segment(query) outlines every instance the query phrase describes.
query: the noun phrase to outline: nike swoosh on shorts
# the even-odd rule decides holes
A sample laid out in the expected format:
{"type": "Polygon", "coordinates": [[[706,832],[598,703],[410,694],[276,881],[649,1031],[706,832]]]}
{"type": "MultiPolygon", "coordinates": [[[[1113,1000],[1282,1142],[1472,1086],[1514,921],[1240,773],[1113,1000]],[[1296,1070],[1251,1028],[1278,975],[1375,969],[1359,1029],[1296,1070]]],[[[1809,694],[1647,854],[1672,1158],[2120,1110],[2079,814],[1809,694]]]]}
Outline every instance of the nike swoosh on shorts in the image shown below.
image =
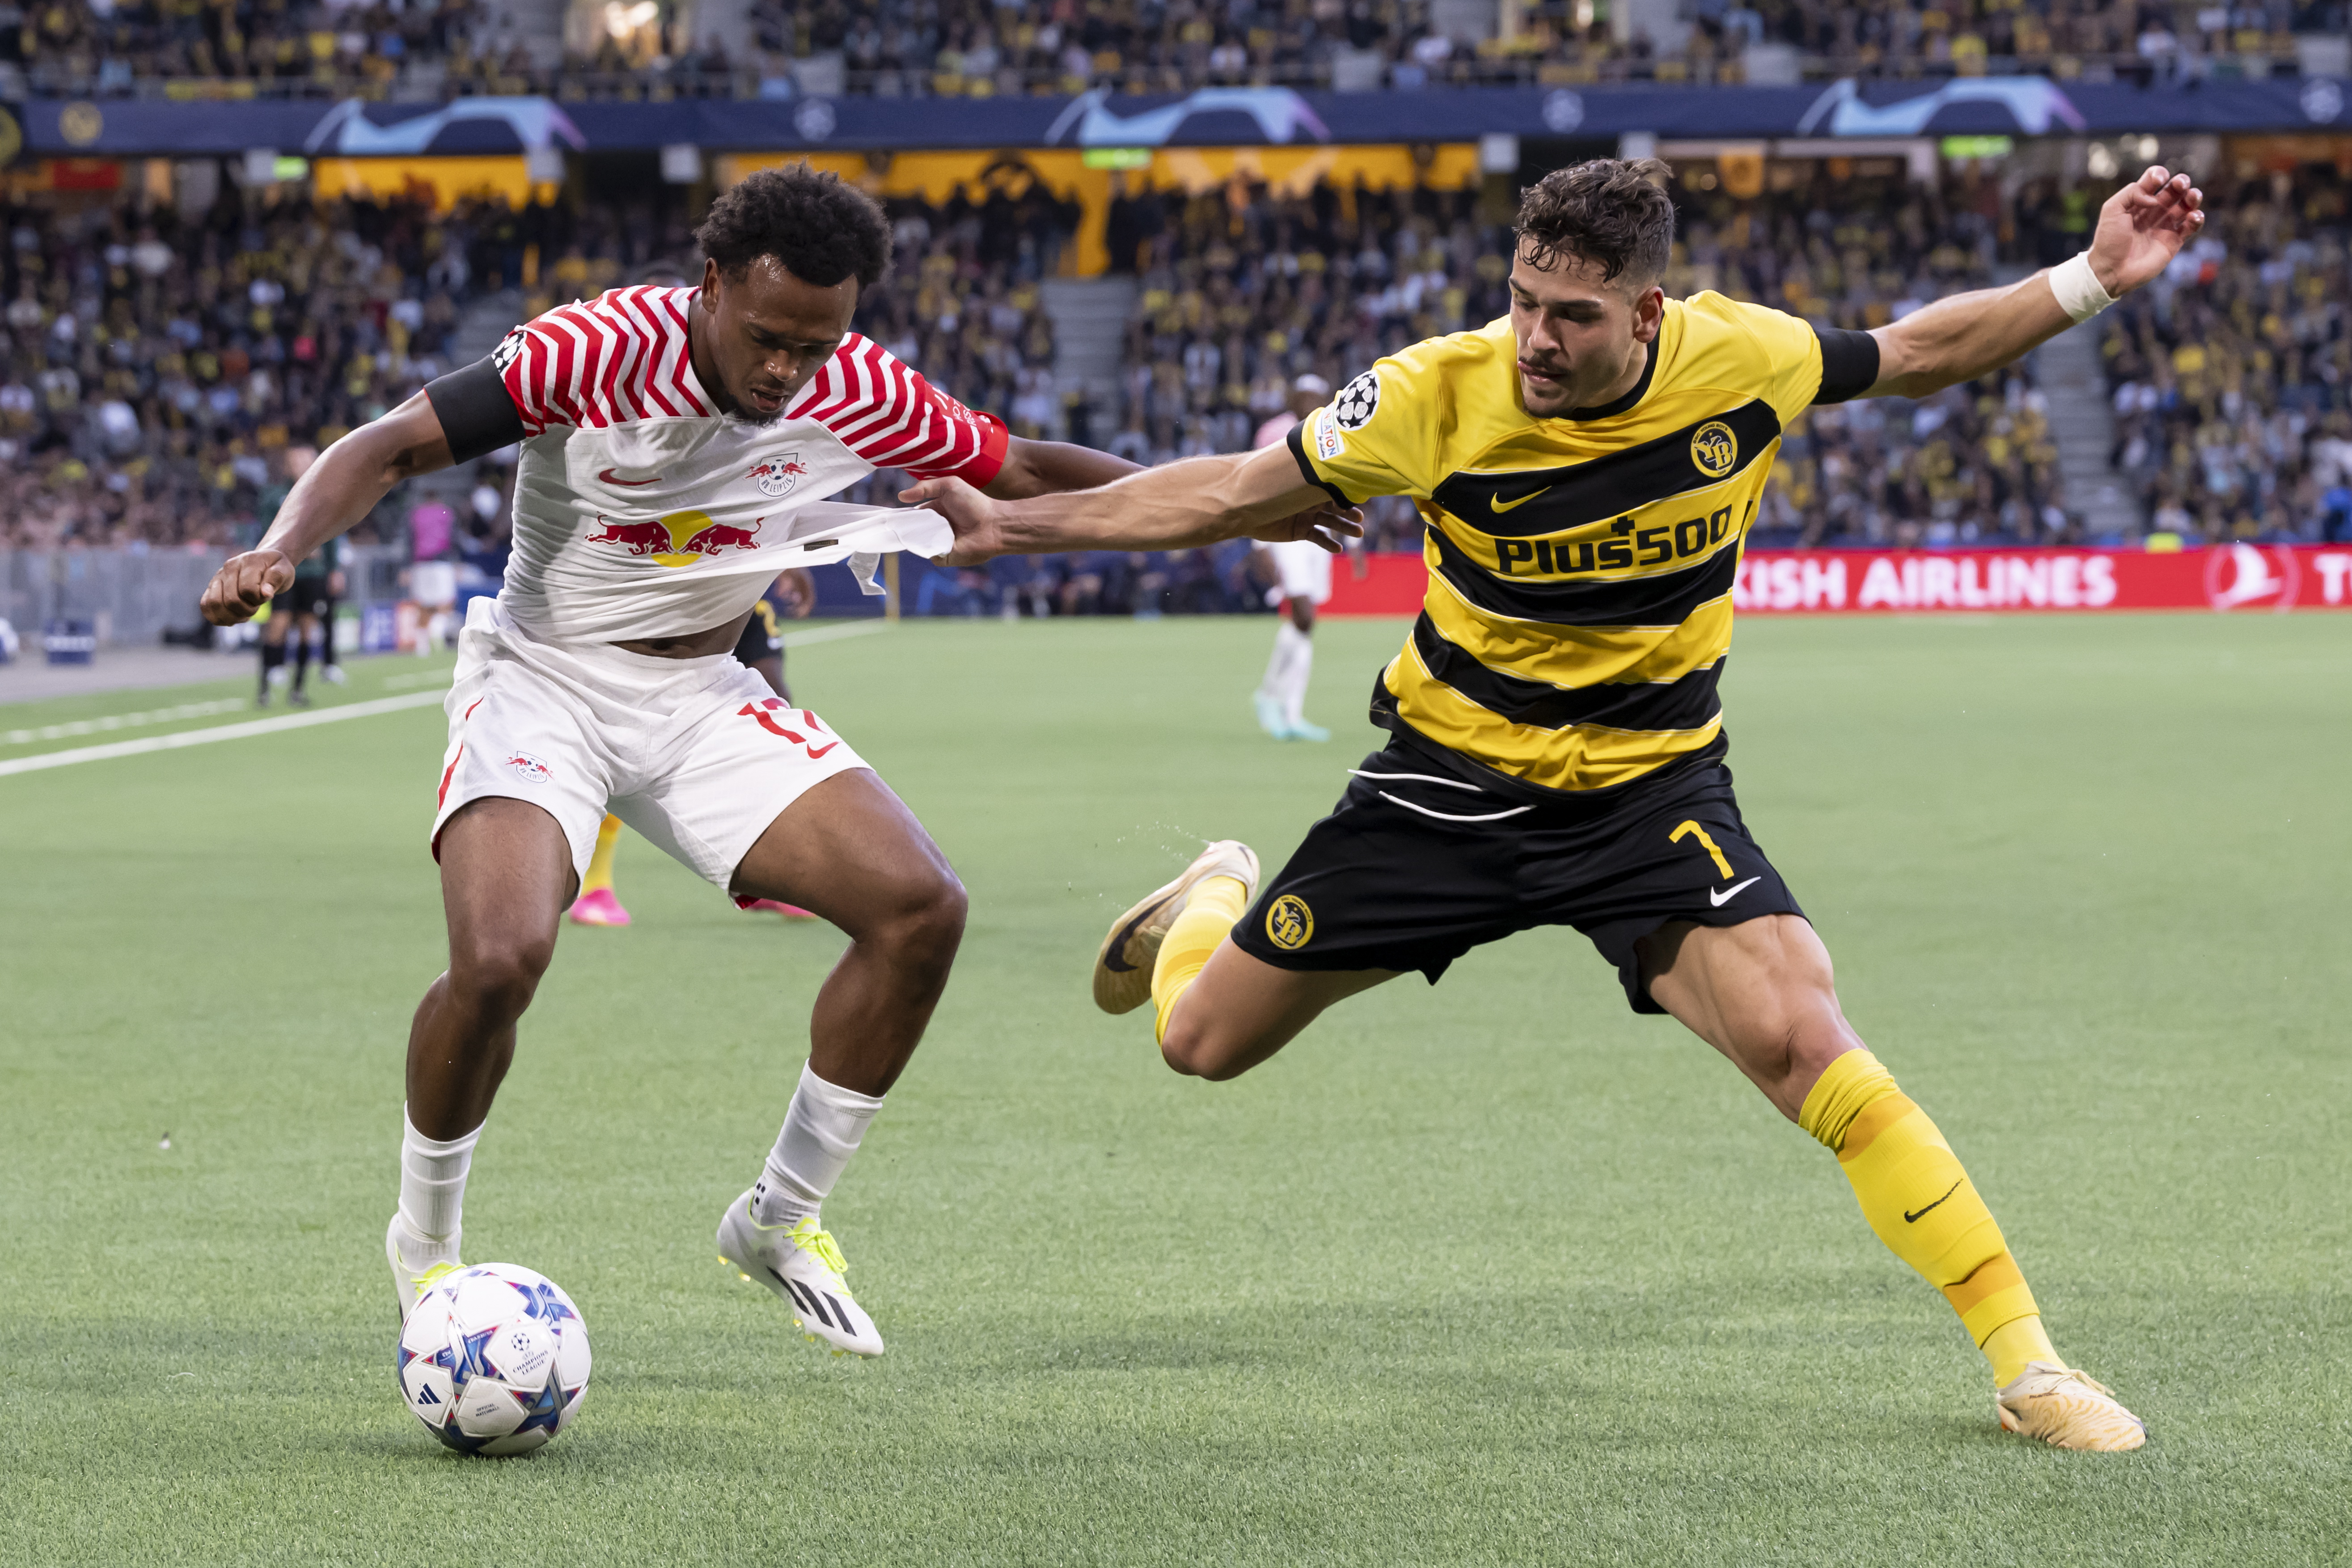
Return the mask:
{"type": "Polygon", "coordinates": [[[1760,876],[1756,876],[1740,882],[1729,889],[1720,891],[1708,889],[1712,907],[1720,908],[1746,889],[1760,879],[1760,876]]]}

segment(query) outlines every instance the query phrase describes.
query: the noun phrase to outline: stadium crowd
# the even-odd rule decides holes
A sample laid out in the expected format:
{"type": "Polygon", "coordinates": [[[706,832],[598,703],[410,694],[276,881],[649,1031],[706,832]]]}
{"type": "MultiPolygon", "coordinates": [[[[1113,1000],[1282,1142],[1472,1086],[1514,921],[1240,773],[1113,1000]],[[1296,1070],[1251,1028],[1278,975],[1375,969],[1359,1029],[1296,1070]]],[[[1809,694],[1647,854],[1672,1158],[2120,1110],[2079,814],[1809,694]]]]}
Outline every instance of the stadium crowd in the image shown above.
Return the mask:
{"type": "Polygon", "coordinates": [[[2352,205],[2342,175],[2310,164],[2299,174],[2209,182],[2207,232],[2157,283],[2111,313],[2102,346],[2116,424],[2113,464],[2140,491],[2154,528],[2194,541],[2342,539],[2352,533],[2352,322],[2346,318],[2352,289],[2352,205]]]}
{"type": "Polygon", "coordinates": [[[394,404],[438,370],[471,279],[498,270],[495,226],[473,226],[463,214],[438,223],[417,204],[227,198],[194,221],[137,195],[77,211],[26,205],[0,215],[9,237],[0,268],[5,332],[0,364],[0,542],[21,546],[227,543],[282,477],[289,449],[318,447],[394,404]]]}
{"type": "Polygon", "coordinates": [[[1501,0],[1491,8],[1393,0],[755,0],[745,40],[699,34],[694,7],[669,4],[598,8],[593,41],[535,56],[471,0],[0,0],[0,69],[15,67],[37,92],[105,97],[150,90],[345,96],[540,92],[569,97],[772,96],[798,90],[901,97],[967,97],[1087,91],[1181,92],[1204,84],[1412,89],[1433,85],[1741,82],[1752,47],[1782,46],[1807,77],[1934,77],[2019,71],[2159,81],[2298,69],[2297,36],[2344,30],[2345,0],[2132,0],[2092,6],[2067,0],[1692,0],[1662,37],[1638,26],[1621,39],[1591,0],[1501,0]]]}
{"type": "MultiPolygon", "coordinates": [[[[514,289],[525,315],[670,268],[692,271],[687,214],[642,203],[572,207],[354,200],[316,204],[289,185],[271,195],[235,189],[192,218],[135,193],[85,207],[28,202],[1,213],[0,544],[221,547],[253,536],[295,462],[449,368],[460,313],[487,291],[514,289]]],[[[1335,387],[1407,342],[1504,314],[1507,236],[1475,189],[1280,189],[1245,181],[1202,191],[1119,189],[1108,217],[1112,264],[1136,289],[1119,384],[1104,398],[1057,379],[1055,329],[1042,297],[1078,221],[1076,209],[1009,163],[943,204],[894,197],[895,271],[861,302],[858,326],[952,394],[1028,436],[1077,439],[1144,463],[1249,447],[1305,374],[1335,387]]],[[[2163,282],[2108,318],[2104,342],[2116,417],[2116,466],[2138,488],[2156,527],[2200,540],[2352,532],[2352,366],[2344,181],[2311,174],[2217,192],[2213,229],[2163,282]]],[[[1824,325],[1867,327],[2077,244],[2078,193],[2036,186],[2005,205],[1991,184],[1821,174],[1738,201],[1690,173],[1675,188],[1685,221],[1666,285],[1676,295],[1708,288],[1793,310],[1824,325]]],[[[2028,364],[1916,404],[1881,399],[1813,410],[1791,425],[1756,530],[1759,543],[1885,545],[2069,542],[2080,535],[2061,484],[2044,398],[2028,364]]],[[[1264,596],[1245,546],[1207,553],[1000,563],[985,573],[929,574],[909,589],[911,609],[971,615],[1253,608],[1264,596]]],[[[427,554],[493,551],[496,506],[424,530],[427,554]]],[[[1421,517],[1401,500],[1371,509],[1369,549],[1416,549],[1421,517]]],[[[413,520],[396,499],[358,537],[395,538],[413,520]]],[[[887,497],[899,477],[877,475],[850,499],[887,497]]]]}

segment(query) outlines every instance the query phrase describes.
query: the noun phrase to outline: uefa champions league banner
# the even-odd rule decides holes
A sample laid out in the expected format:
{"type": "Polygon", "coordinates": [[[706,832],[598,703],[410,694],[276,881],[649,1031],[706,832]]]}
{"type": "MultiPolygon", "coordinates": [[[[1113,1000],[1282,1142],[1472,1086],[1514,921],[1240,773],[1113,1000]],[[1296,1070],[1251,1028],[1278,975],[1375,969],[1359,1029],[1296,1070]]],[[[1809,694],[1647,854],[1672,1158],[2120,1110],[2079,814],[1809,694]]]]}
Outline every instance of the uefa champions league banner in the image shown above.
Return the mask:
{"type": "MultiPolygon", "coordinates": [[[[2250,613],[2352,608],[2352,546],[2234,544],[2178,552],[2090,549],[1923,551],[1756,551],[1744,557],[1733,590],[1734,607],[1740,614],[1978,613],[2022,611],[2195,610],[2250,613]]],[[[1337,564],[1328,615],[1404,616],[1417,613],[1428,580],[1418,555],[1394,554],[1337,564]]]]}
{"type": "Polygon", "coordinates": [[[542,98],[463,97],[446,105],[295,101],[29,100],[21,112],[26,151],[43,156],[235,155],[257,147],[317,155],[380,156],[653,150],[687,142],[713,151],[1082,148],[1462,142],[1490,134],[1605,142],[1630,132],[1676,137],[1894,138],[1967,134],[2050,135],[2352,129],[2352,90],[2328,79],[2177,84],[2153,88],[2000,76],[1940,83],[1841,81],[1791,88],[1545,87],[1304,93],[1283,88],[1206,88],[1184,94],[1122,98],[1099,89],[1071,98],[914,99],[795,97],[637,103],[562,102],[542,98]]]}

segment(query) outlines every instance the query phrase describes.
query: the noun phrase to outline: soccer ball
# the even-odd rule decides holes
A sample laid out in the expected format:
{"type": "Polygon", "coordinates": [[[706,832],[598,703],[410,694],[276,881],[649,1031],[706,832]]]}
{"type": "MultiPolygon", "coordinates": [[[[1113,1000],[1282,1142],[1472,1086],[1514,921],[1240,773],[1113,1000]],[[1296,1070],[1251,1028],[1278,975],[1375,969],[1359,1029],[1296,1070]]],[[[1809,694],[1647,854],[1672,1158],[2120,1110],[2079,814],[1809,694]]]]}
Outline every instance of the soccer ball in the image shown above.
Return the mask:
{"type": "Polygon", "coordinates": [[[444,1445],[462,1452],[500,1457],[530,1453],[553,1438],[577,1413],[590,1375],[591,1357],[583,1320],[564,1290],[531,1269],[507,1263],[467,1267],[444,1278],[422,1296],[403,1324],[395,1354],[399,1384],[407,1406],[444,1445]]]}

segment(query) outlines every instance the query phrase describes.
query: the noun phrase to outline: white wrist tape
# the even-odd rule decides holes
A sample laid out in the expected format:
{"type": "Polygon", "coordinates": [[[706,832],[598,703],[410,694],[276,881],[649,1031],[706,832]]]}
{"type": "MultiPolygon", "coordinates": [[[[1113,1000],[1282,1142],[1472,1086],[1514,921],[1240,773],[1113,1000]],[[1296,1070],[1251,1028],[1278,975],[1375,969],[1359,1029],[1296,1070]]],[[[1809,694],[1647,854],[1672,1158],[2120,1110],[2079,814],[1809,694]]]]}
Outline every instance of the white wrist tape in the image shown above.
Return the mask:
{"type": "Polygon", "coordinates": [[[2074,323],[2084,322],[2116,302],[2116,298],[2107,293],[2092,268],[2087,250],[2050,269],[2050,285],[2059,305],[2074,323]]]}

